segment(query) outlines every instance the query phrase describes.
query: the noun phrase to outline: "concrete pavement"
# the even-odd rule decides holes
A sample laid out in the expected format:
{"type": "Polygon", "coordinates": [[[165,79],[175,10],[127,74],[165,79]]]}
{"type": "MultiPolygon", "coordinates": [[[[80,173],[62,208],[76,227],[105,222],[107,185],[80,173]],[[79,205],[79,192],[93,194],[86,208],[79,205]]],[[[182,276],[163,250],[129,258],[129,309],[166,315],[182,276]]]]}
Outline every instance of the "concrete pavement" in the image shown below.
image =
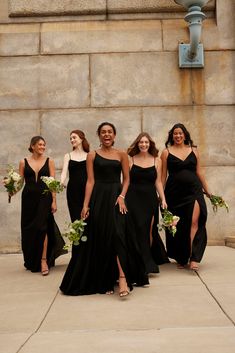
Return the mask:
{"type": "Polygon", "coordinates": [[[118,290],[113,296],[97,295],[77,297],[63,296],[58,289],[70,255],[63,256],[58,259],[56,265],[47,277],[25,271],[23,267],[21,254],[0,255],[1,290],[0,295],[0,353],[118,353],[231,353],[235,353],[235,249],[221,246],[208,246],[198,274],[188,270],[179,270],[173,263],[160,266],[161,274],[150,277],[151,285],[145,288],[135,288],[126,300],[121,300],[118,296],[118,290]]]}

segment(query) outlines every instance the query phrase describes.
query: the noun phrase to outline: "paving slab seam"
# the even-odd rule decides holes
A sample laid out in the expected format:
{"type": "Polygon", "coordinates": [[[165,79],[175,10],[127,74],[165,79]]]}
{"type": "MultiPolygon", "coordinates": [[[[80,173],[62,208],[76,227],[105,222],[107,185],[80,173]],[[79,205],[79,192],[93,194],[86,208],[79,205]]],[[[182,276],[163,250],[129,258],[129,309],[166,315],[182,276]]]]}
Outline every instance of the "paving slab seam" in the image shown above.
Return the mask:
{"type": "Polygon", "coordinates": [[[57,291],[49,306],[44,315],[41,321],[38,326],[29,336],[25,341],[19,348],[16,352],[16,353],[20,353],[20,352],[33,336],[38,333],[39,330],[46,318],[51,308],[55,301],[57,296],[58,296],[59,290],[57,290],[57,291]]]}
{"type": "Polygon", "coordinates": [[[233,325],[234,326],[235,326],[235,322],[228,314],[224,309],[220,303],[212,292],[209,288],[208,286],[197,271],[195,271],[197,275],[209,293],[219,307],[220,309],[228,319],[233,325]]]}

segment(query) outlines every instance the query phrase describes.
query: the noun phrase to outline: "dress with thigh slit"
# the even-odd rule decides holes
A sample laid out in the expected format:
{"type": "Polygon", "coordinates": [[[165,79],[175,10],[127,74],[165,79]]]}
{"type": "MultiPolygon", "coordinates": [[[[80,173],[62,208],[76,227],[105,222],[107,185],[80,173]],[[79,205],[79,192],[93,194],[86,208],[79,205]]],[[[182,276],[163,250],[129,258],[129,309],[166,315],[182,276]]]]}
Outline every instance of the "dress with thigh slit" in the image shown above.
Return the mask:
{"type": "Polygon", "coordinates": [[[62,249],[65,243],[61,235],[53,215],[51,211],[52,197],[51,193],[43,193],[46,188],[45,183],[41,180],[41,176],[49,176],[49,158],[47,158],[43,166],[39,171],[37,176],[25,157],[25,164],[24,173],[25,185],[22,194],[21,217],[21,241],[25,268],[33,272],[37,272],[41,271],[41,261],[45,236],[48,235],[47,258],[48,267],[54,266],[56,257],[68,252],[62,249]]]}
{"type": "Polygon", "coordinates": [[[154,162],[154,165],[150,167],[144,168],[135,164],[132,165],[130,172],[130,184],[127,192],[126,199],[127,209],[128,207],[127,221],[129,224],[129,230],[128,235],[133,238],[140,250],[141,256],[146,268],[146,273],[158,273],[159,269],[158,265],[169,262],[164,245],[159,235],[157,226],[159,219],[159,202],[155,184],[157,176],[157,171],[154,162]]]}
{"type": "Polygon", "coordinates": [[[207,242],[206,222],[207,218],[207,209],[203,194],[202,184],[196,173],[197,159],[193,149],[184,161],[169,152],[167,160],[168,176],[165,189],[166,202],[167,202],[169,211],[181,218],[177,225],[177,231],[174,236],[168,231],[166,229],[166,244],[168,257],[174,259],[181,265],[186,265],[190,259],[190,261],[200,262],[204,253],[207,242]],[[200,214],[198,222],[198,229],[196,233],[191,247],[190,233],[192,221],[192,216],[195,202],[198,202],[200,209],[200,214]]]}

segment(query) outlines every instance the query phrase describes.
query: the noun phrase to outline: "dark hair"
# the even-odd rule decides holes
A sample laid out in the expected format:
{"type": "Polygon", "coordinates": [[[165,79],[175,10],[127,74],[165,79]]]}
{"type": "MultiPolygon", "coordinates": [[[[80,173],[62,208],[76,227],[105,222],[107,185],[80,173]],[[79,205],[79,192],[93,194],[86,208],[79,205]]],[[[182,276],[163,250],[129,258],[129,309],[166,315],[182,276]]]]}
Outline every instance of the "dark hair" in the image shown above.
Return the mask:
{"type": "Polygon", "coordinates": [[[127,154],[132,157],[139,153],[140,151],[138,145],[140,141],[143,137],[146,137],[149,141],[150,144],[148,152],[153,156],[156,157],[158,156],[158,152],[159,152],[155,145],[155,143],[154,141],[147,132],[141,132],[130,146],[127,151],[127,154]]]}
{"type": "Polygon", "coordinates": [[[102,123],[98,126],[97,131],[98,136],[99,136],[101,131],[102,127],[106,125],[110,126],[113,130],[113,131],[116,136],[116,130],[115,126],[111,123],[107,122],[104,122],[102,123]]]}
{"type": "Polygon", "coordinates": [[[90,151],[90,147],[88,142],[85,136],[85,133],[83,131],[76,129],[78,130],[74,130],[70,132],[70,137],[72,133],[73,133],[79,136],[79,137],[82,141],[82,146],[84,151],[88,153],[90,151]]]}
{"type": "Polygon", "coordinates": [[[174,145],[173,136],[174,130],[178,128],[180,128],[183,132],[185,136],[184,144],[193,147],[197,147],[194,145],[189,132],[186,128],[182,123],[176,123],[171,129],[168,133],[168,137],[166,142],[165,145],[167,148],[168,144],[173,145],[174,145]]]}
{"type": "Polygon", "coordinates": [[[45,142],[43,143],[46,143],[45,139],[41,136],[35,136],[31,138],[30,144],[28,150],[32,153],[33,151],[32,146],[34,146],[37,142],[41,140],[45,142]]]}

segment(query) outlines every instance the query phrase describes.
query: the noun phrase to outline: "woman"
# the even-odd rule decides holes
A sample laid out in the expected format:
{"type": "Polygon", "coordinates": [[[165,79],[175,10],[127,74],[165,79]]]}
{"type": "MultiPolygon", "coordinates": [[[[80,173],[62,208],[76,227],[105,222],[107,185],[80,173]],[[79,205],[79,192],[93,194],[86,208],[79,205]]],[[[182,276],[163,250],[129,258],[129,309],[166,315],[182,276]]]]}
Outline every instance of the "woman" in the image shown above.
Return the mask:
{"type": "Polygon", "coordinates": [[[70,134],[70,141],[73,149],[71,153],[65,154],[64,159],[63,167],[61,175],[61,184],[64,185],[67,177],[67,173],[69,172],[69,179],[67,187],[67,202],[69,210],[71,220],[73,223],[76,219],[80,219],[81,212],[83,204],[85,192],[85,187],[87,179],[86,164],[87,153],[89,152],[89,144],[86,138],[84,133],[80,130],[73,130],[70,134]]]}
{"type": "Polygon", "coordinates": [[[158,151],[153,140],[148,133],[142,131],[128,149],[127,153],[130,157],[130,183],[126,197],[128,212],[127,216],[130,229],[129,236],[135,236],[138,244],[147,273],[159,273],[158,264],[169,262],[165,250],[164,246],[158,233],[157,225],[159,220],[159,203],[157,191],[160,197],[162,209],[167,208],[161,178],[161,172],[162,164],[161,160],[158,156],[158,151]]]}
{"type": "MultiPolygon", "coordinates": [[[[79,246],[79,257],[72,257],[60,287],[61,291],[65,294],[72,295],[77,295],[101,293],[112,294],[117,280],[119,278],[119,293],[120,297],[126,297],[132,288],[131,281],[131,276],[129,272],[129,261],[127,253],[127,246],[125,236],[125,215],[127,211],[124,199],[129,185],[129,170],[127,154],[113,147],[116,134],[116,129],[114,125],[105,121],[99,126],[97,131],[100,141],[100,148],[95,151],[89,152],[87,158],[87,171],[88,177],[86,187],[84,203],[81,215],[83,219],[87,219],[86,233],[88,238],[87,242],[81,242],[79,246]],[[121,186],[120,180],[121,172],[123,181],[121,186]]],[[[146,283],[147,279],[143,272],[143,282],[146,283]]]]}
{"type": "Polygon", "coordinates": [[[66,252],[63,249],[64,243],[54,219],[53,214],[57,211],[56,198],[56,194],[44,193],[46,187],[45,183],[41,180],[41,176],[55,176],[55,168],[54,161],[44,155],[46,143],[43,137],[39,136],[34,136],[31,140],[29,148],[31,156],[20,161],[19,168],[19,173],[25,181],[25,185],[22,194],[21,230],[22,234],[22,248],[24,259],[24,265],[26,269],[35,272],[40,272],[44,276],[49,275],[49,267],[54,266],[55,258],[66,252]]]}
{"type": "Polygon", "coordinates": [[[169,210],[175,215],[179,216],[180,220],[177,225],[177,231],[174,237],[167,230],[166,235],[166,243],[168,256],[176,260],[178,264],[178,268],[183,268],[189,263],[190,269],[194,270],[198,270],[207,242],[206,224],[207,216],[207,210],[203,194],[203,191],[207,196],[211,195],[201,169],[198,149],[194,145],[189,132],[182,123],[176,123],[169,132],[167,141],[165,142],[166,148],[162,153],[161,157],[162,161],[162,179],[165,186],[165,195],[169,210]],[[169,175],[166,182],[167,170],[169,175]]]}

